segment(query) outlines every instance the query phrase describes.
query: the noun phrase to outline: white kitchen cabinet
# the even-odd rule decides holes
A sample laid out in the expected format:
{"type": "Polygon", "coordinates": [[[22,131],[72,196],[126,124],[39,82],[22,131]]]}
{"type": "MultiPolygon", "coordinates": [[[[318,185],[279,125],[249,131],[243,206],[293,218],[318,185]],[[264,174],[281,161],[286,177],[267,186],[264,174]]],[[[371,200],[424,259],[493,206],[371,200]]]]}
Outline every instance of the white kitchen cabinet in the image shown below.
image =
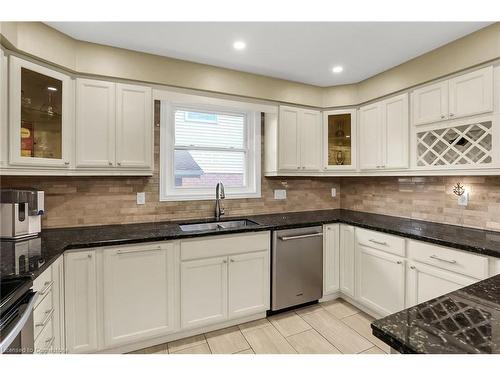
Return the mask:
{"type": "Polygon", "coordinates": [[[405,93],[400,95],[387,99],[382,102],[382,122],[383,126],[382,159],[382,164],[384,169],[397,169],[408,168],[409,164],[409,107],[408,94],[405,93]]]}
{"type": "Polygon", "coordinates": [[[398,311],[404,309],[405,305],[405,259],[400,257],[359,244],[356,244],[356,272],[357,278],[356,283],[358,300],[366,306],[376,312],[384,316],[398,311]]]}
{"type": "Polygon", "coordinates": [[[375,103],[359,108],[360,125],[360,169],[378,169],[383,166],[382,157],[382,132],[381,103],[375,103]]]}
{"type": "Polygon", "coordinates": [[[357,113],[356,109],[343,109],[323,112],[323,170],[355,170],[357,167],[357,113]]]}
{"type": "Polygon", "coordinates": [[[71,163],[73,150],[74,106],[74,87],[71,78],[65,74],[19,58],[15,56],[10,56],[9,83],[9,164],[16,166],[33,166],[53,168],[69,168],[71,163]]]}
{"type": "Polygon", "coordinates": [[[493,67],[489,66],[484,68],[467,73],[414,90],[411,97],[413,116],[413,124],[418,125],[431,123],[445,120],[465,117],[493,111],[493,67]]]}
{"type": "Polygon", "coordinates": [[[408,265],[407,290],[406,295],[406,308],[429,300],[453,291],[476,282],[479,280],[435,267],[417,262],[410,261],[408,265]]]}
{"type": "Polygon", "coordinates": [[[115,84],[113,82],[83,79],[78,78],[76,84],[76,167],[112,167],[115,163],[115,111],[116,113],[115,84]]]}
{"type": "Polygon", "coordinates": [[[300,131],[299,127],[300,109],[292,107],[280,106],[279,115],[278,149],[279,155],[279,170],[298,170],[300,167],[300,154],[299,137],[300,131]]]}
{"type": "Polygon", "coordinates": [[[228,261],[227,256],[206,259],[186,261],[181,263],[181,328],[192,328],[211,324],[226,320],[228,317],[228,261]]]}
{"type": "Polygon", "coordinates": [[[493,110],[493,67],[490,66],[455,77],[449,80],[449,118],[456,118],[474,115],[489,112],[493,110]]]}
{"type": "Polygon", "coordinates": [[[96,255],[94,250],[87,251],[69,252],[64,255],[65,295],[66,348],[69,353],[85,353],[94,352],[98,349],[97,300],[97,280],[96,255]]]}
{"type": "Polygon", "coordinates": [[[307,110],[302,110],[299,124],[300,134],[299,141],[300,149],[300,162],[302,170],[313,171],[319,171],[321,164],[321,115],[319,111],[307,110]]]}
{"type": "Polygon", "coordinates": [[[102,254],[103,290],[104,346],[108,348],[167,334],[177,328],[175,322],[176,311],[175,306],[175,294],[176,280],[174,247],[172,243],[134,245],[105,249],[102,254]]]}
{"type": "Polygon", "coordinates": [[[448,116],[448,81],[442,81],[414,90],[411,95],[413,118],[413,124],[418,125],[446,120],[448,116]]]}
{"type": "Polygon", "coordinates": [[[365,170],[382,169],[395,169],[408,168],[409,144],[408,101],[408,95],[407,93],[365,106],[360,108],[360,168],[365,170]]]}
{"type": "Polygon", "coordinates": [[[295,107],[280,106],[278,139],[279,169],[291,171],[317,171],[320,169],[321,147],[321,116],[319,111],[307,110],[295,107]]]}
{"type": "Polygon", "coordinates": [[[324,226],[323,262],[323,295],[327,295],[338,291],[340,287],[340,279],[339,275],[340,265],[339,266],[340,258],[340,224],[330,224],[324,226]]]}
{"type": "Polygon", "coordinates": [[[152,97],[151,88],[143,86],[126,84],[119,84],[111,82],[86,79],[77,79],[76,140],[76,166],[86,168],[106,168],[135,169],[152,168],[153,138],[152,109],[152,97]]]}
{"type": "Polygon", "coordinates": [[[53,342],[53,351],[60,354],[66,352],[65,337],[65,311],[64,288],[64,257],[60,256],[51,266],[51,273],[53,284],[52,291],[53,305],[54,309],[53,324],[54,341],[53,342]]]}
{"type": "Polygon", "coordinates": [[[339,284],[341,292],[351,297],[355,297],[355,230],[353,226],[344,224],[340,224],[339,233],[340,237],[339,256],[340,270],[339,275],[340,277],[339,284]]]}
{"type": "Polygon", "coordinates": [[[153,105],[151,88],[142,86],[126,84],[116,84],[116,162],[118,167],[143,168],[152,168],[153,143],[153,125],[152,112],[153,105]]]}
{"type": "Polygon", "coordinates": [[[233,319],[254,314],[265,311],[269,309],[270,299],[269,293],[270,289],[269,258],[269,252],[265,251],[252,253],[233,255],[229,257],[228,284],[228,305],[229,311],[228,315],[229,319],[233,319]]]}
{"type": "Polygon", "coordinates": [[[8,118],[7,114],[8,110],[8,68],[7,70],[8,62],[8,58],[4,53],[2,49],[0,49],[0,167],[7,166],[8,162],[8,118]]]}

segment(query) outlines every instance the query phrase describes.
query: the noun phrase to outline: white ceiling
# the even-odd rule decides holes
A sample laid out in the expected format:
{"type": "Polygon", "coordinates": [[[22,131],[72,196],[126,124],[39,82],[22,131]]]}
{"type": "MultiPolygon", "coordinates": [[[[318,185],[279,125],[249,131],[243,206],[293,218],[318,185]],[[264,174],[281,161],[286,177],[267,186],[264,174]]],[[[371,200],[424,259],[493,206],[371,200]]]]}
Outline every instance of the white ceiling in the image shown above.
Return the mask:
{"type": "Polygon", "coordinates": [[[486,26],[486,22],[267,22],[68,22],[48,22],[47,24],[76,39],[207,64],[320,86],[328,86],[358,82],[486,26]],[[243,40],[248,45],[244,51],[235,51],[232,46],[234,40],[243,40]],[[345,71],[334,75],[331,70],[334,65],[342,65],[345,71]]]}

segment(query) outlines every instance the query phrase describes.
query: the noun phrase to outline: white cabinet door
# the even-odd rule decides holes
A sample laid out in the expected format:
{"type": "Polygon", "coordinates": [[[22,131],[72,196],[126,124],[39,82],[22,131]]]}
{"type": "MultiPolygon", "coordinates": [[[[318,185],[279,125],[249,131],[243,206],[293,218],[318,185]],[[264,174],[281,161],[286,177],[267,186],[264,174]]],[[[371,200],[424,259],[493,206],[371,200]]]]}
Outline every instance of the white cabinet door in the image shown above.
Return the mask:
{"type": "Polygon", "coordinates": [[[4,53],[0,48],[0,167],[8,165],[8,118],[7,114],[8,110],[7,105],[8,107],[8,83],[7,57],[4,53]]]}
{"type": "Polygon", "coordinates": [[[73,82],[69,76],[62,73],[10,55],[9,78],[9,163],[15,165],[48,167],[55,168],[68,168],[71,163],[73,151],[74,109],[74,87],[73,82]]]}
{"type": "Polygon", "coordinates": [[[408,101],[408,94],[407,93],[388,99],[382,102],[382,122],[383,126],[382,145],[382,164],[384,169],[391,169],[408,168],[409,142],[408,101]]]}
{"type": "Polygon", "coordinates": [[[229,272],[228,276],[229,300],[229,319],[255,314],[260,312],[264,312],[269,309],[270,299],[269,293],[270,289],[269,278],[270,273],[269,268],[269,252],[266,251],[229,256],[229,272]]]}
{"type": "Polygon", "coordinates": [[[66,353],[65,340],[65,326],[64,321],[65,317],[64,310],[64,265],[63,256],[60,256],[51,266],[52,279],[53,283],[52,290],[53,306],[54,310],[53,319],[53,329],[54,335],[53,350],[57,353],[66,353]]]}
{"type": "Polygon", "coordinates": [[[298,140],[299,132],[300,110],[297,108],[284,106],[280,106],[279,119],[278,145],[279,165],[279,170],[298,170],[300,166],[300,148],[298,140]]]}
{"type": "Polygon", "coordinates": [[[301,111],[299,126],[300,130],[300,164],[301,170],[307,170],[318,171],[321,167],[321,137],[322,133],[321,120],[321,115],[319,111],[305,110],[301,111]]]}
{"type": "Polygon", "coordinates": [[[407,291],[406,304],[406,308],[429,300],[453,291],[476,282],[479,280],[431,266],[417,262],[413,262],[408,265],[407,291]]]}
{"type": "Polygon", "coordinates": [[[69,252],[64,255],[65,289],[65,309],[66,331],[66,348],[69,353],[87,353],[96,351],[98,346],[97,339],[97,301],[96,262],[94,251],[90,250],[91,251],[69,252]]]}
{"type": "Polygon", "coordinates": [[[340,237],[339,239],[340,228],[339,224],[324,225],[324,235],[323,258],[323,294],[325,295],[333,293],[338,291],[340,286],[339,270],[340,268],[339,264],[340,252],[339,250],[340,246],[340,237]]]}
{"type": "Polygon", "coordinates": [[[116,84],[111,82],[85,79],[76,79],[76,167],[112,167],[115,163],[115,114],[116,110],[115,101],[115,90],[116,84]]]}
{"type": "Polygon", "coordinates": [[[360,108],[360,126],[359,131],[360,141],[360,169],[379,169],[383,164],[381,159],[382,147],[382,134],[381,111],[381,103],[374,103],[360,108]]]}
{"type": "Polygon", "coordinates": [[[493,67],[489,66],[451,79],[449,82],[449,118],[463,117],[493,111],[493,67]]]}
{"type": "Polygon", "coordinates": [[[417,89],[411,95],[413,118],[413,124],[416,125],[435,122],[444,120],[448,118],[448,81],[443,81],[417,89]]]}
{"type": "Polygon", "coordinates": [[[339,248],[340,276],[340,290],[344,293],[352,297],[355,297],[355,234],[354,227],[340,223],[340,244],[339,248]]]}
{"type": "Polygon", "coordinates": [[[175,272],[174,247],[172,243],[154,244],[135,245],[103,250],[103,288],[104,344],[107,348],[141,340],[169,333],[175,329],[175,272]]]}
{"type": "Polygon", "coordinates": [[[151,88],[142,86],[123,84],[116,84],[116,91],[117,98],[116,107],[117,111],[116,120],[116,151],[117,165],[120,167],[143,168],[151,168],[152,164],[153,136],[153,122],[152,115],[153,105],[151,88]]]}
{"type": "Polygon", "coordinates": [[[358,244],[356,246],[356,254],[357,296],[359,301],[376,312],[384,316],[398,311],[404,309],[405,305],[405,263],[404,259],[393,255],[358,244]]]}
{"type": "Polygon", "coordinates": [[[214,258],[189,261],[185,261],[181,263],[181,328],[192,328],[207,325],[226,320],[228,315],[228,304],[227,275],[228,271],[227,256],[214,258]]]}

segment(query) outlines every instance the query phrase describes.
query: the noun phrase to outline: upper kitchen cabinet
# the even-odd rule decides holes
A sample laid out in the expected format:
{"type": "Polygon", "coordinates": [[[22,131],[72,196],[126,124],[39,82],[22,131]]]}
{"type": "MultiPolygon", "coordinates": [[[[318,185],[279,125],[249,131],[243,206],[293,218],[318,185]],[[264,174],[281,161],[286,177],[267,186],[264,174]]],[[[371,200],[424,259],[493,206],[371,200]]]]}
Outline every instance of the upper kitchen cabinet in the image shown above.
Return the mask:
{"type": "Polygon", "coordinates": [[[153,105],[151,88],[142,86],[125,84],[116,84],[116,162],[118,167],[143,168],[152,168],[153,140],[153,121],[152,117],[153,105]]]}
{"type": "Polygon", "coordinates": [[[365,170],[372,169],[401,169],[408,168],[409,123],[408,120],[408,93],[387,99],[360,108],[360,168],[365,170]]]}
{"type": "Polygon", "coordinates": [[[472,72],[457,76],[448,80],[443,81],[419,88],[413,91],[411,98],[412,104],[412,117],[414,125],[419,125],[480,114],[493,111],[493,67],[489,66],[472,72]]]}
{"type": "Polygon", "coordinates": [[[57,71],[11,56],[10,61],[10,91],[9,96],[10,132],[9,161],[11,165],[28,166],[35,166],[67,168],[71,163],[72,145],[73,104],[73,84],[70,77],[57,71]]]}
{"type": "Polygon", "coordinates": [[[333,111],[328,111],[323,114],[324,170],[351,170],[356,169],[356,110],[337,110],[333,111]]]}
{"type": "Polygon", "coordinates": [[[310,110],[294,107],[284,106],[280,106],[278,132],[278,149],[279,171],[319,171],[321,155],[320,153],[321,143],[321,117],[319,111],[310,110]]]}
{"type": "Polygon", "coordinates": [[[76,79],[76,166],[79,167],[103,167],[114,166],[115,162],[115,84],[111,82],[85,79],[76,79]]]}
{"type": "Polygon", "coordinates": [[[149,169],[152,169],[153,136],[152,109],[153,104],[151,91],[149,87],[86,79],[76,79],[76,92],[76,167],[81,168],[149,169]]]}

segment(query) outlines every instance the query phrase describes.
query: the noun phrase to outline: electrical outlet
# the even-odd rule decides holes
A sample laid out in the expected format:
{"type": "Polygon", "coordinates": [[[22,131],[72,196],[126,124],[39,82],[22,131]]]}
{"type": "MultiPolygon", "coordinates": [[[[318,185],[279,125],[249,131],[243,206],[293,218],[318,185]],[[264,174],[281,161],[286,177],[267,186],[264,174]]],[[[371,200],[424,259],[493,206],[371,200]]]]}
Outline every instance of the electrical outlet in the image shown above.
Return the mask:
{"type": "Polygon", "coordinates": [[[287,195],[287,191],[283,189],[277,189],[275,190],[274,191],[274,199],[279,200],[281,200],[286,199],[287,195]]]}
{"type": "Polygon", "coordinates": [[[137,205],[144,205],[145,203],[145,192],[137,192],[136,201],[137,205]]]}
{"type": "Polygon", "coordinates": [[[469,195],[467,191],[462,194],[462,195],[458,197],[458,205],[460,206],[464,206],[464,207],[468,205],[468,203],[469,195]]]}
{"type": "Polygon", "coordinates": [[[332,188],[331,191],[331,197],[336,197],[337,194],[336,189],[337,188],[332,188]]]}

